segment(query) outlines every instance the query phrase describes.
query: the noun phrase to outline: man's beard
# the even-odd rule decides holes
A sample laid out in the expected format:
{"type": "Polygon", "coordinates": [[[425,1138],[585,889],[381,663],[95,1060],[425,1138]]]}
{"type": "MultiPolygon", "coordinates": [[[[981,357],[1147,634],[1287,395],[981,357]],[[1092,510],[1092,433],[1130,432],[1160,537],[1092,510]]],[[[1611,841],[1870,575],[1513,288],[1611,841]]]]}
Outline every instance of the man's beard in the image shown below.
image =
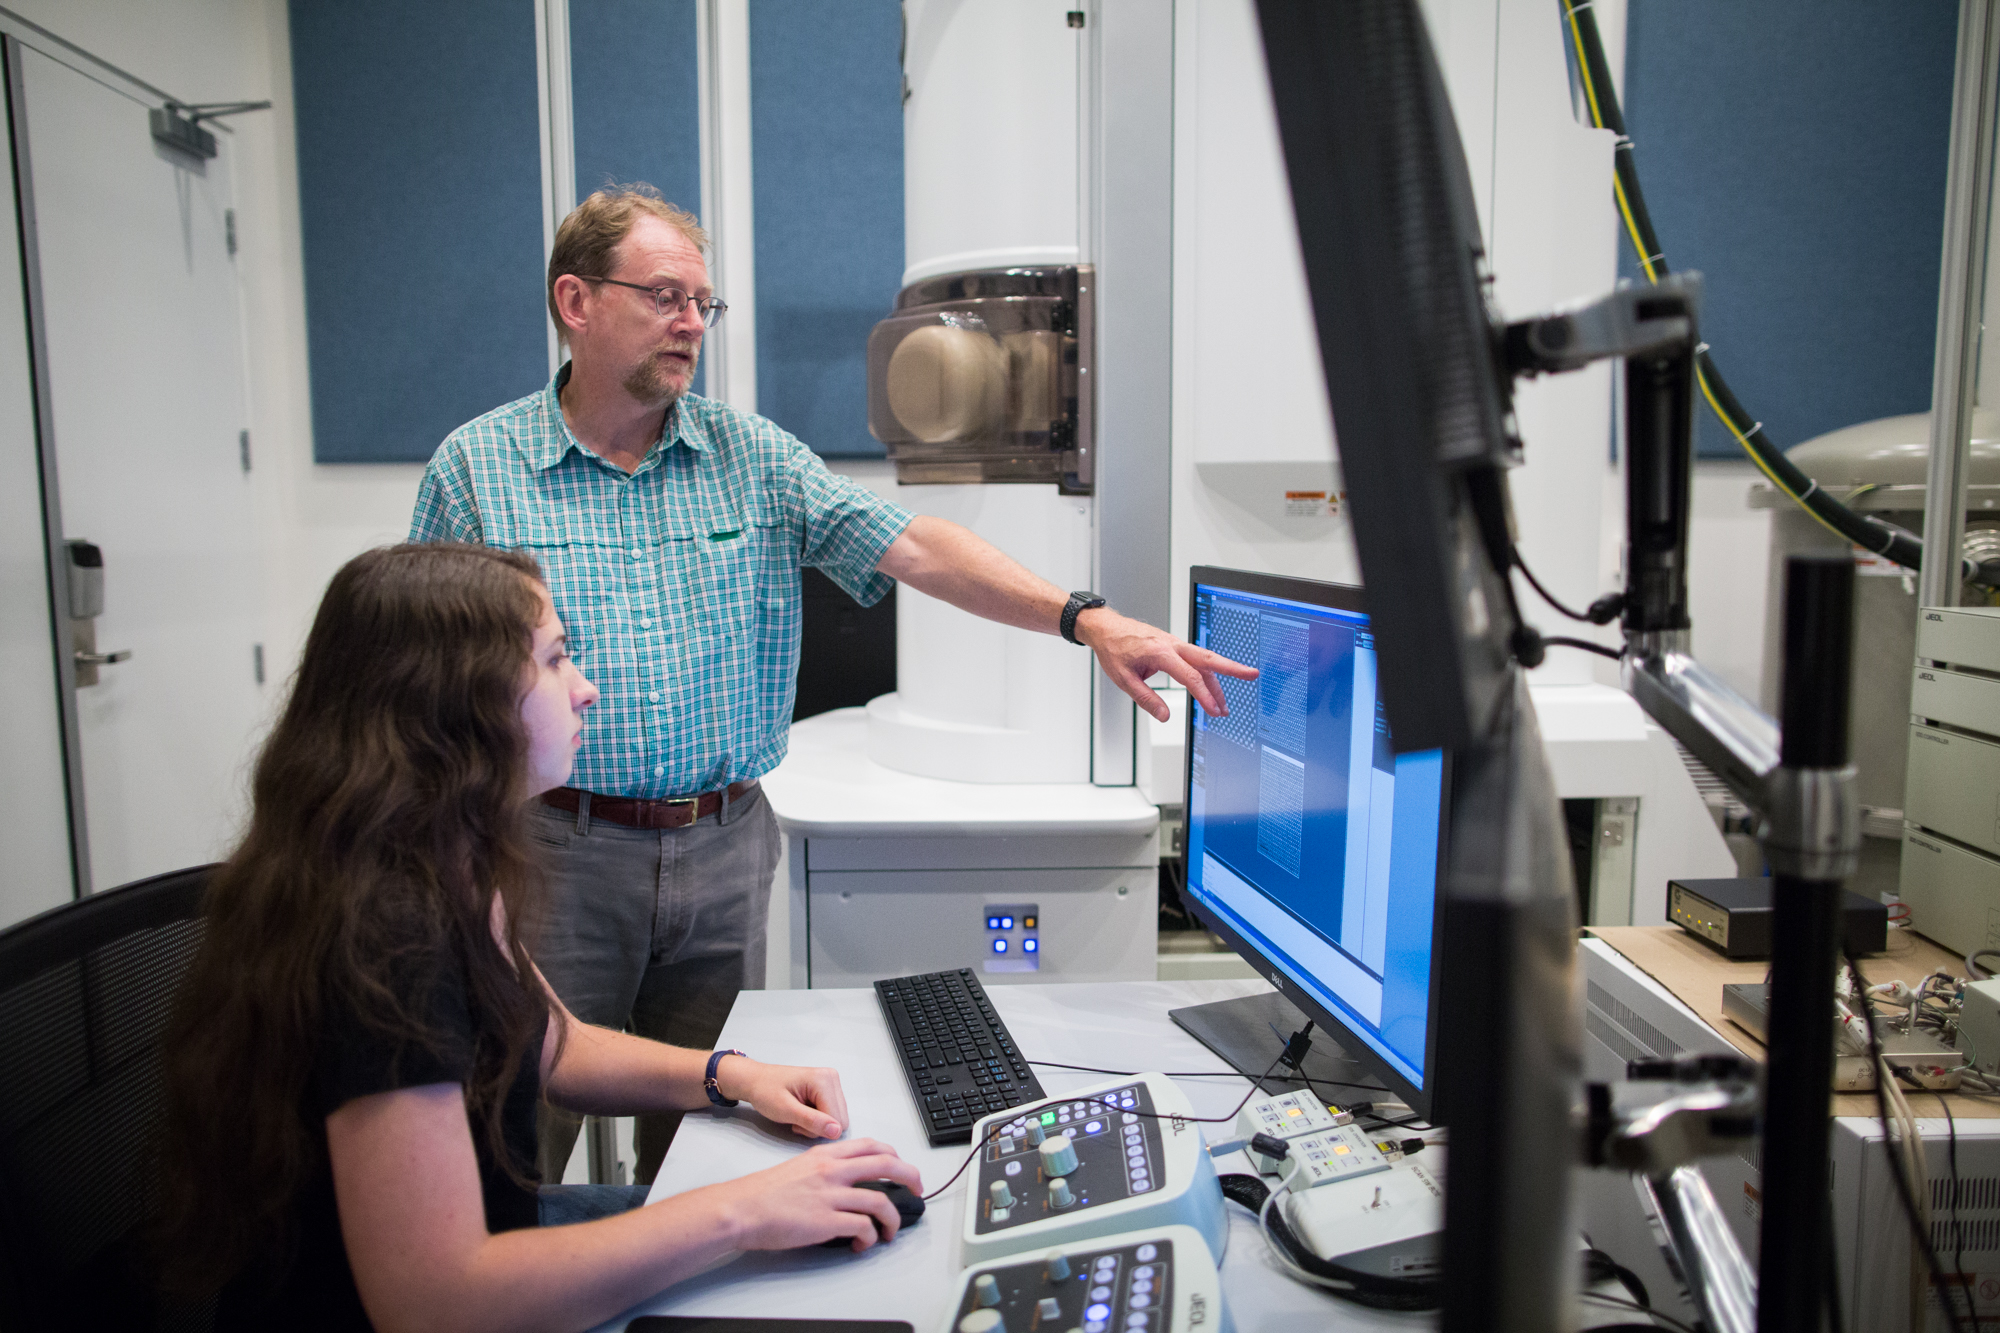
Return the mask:
{"type": "Polygon", "coordinates": [[[659,354],[668,351],[685,351],[691,354],[687,372],[687,386],[691,387],[699,362],[700,342],[664,344],[633,369],[623,382],[622,387],[637,401],[648,406],[671,407],[685,391],[669,378],[668,364],[659,354]]]}

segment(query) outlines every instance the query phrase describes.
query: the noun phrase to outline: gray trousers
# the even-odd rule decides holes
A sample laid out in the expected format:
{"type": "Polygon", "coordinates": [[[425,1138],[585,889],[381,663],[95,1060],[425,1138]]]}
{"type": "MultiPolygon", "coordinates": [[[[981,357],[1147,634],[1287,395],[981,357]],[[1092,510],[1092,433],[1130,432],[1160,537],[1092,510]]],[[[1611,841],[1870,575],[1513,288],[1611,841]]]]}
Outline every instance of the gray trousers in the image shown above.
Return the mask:
{"type": "MultiPolygon", "coordinates": [[[[582,1021],[693,1049],[711,1049],[740,990],[764,987],[768,903],[781,843],[775,818],[759,787],[720,812],[679,830],[641,830],[590,818],[587,808],[572,815],[532,802],[529,830],[547,859],[551,909],[532,935],[535,960],[564,1004],[582,1021]]],[[[582,1121],[543,1102],[539,1161],[544,1181],[560,1181],[582,1121]]],[[[638,1180],[650,1184],[682,1118],[671,1111],[637,1117],[638,1180]]]]}

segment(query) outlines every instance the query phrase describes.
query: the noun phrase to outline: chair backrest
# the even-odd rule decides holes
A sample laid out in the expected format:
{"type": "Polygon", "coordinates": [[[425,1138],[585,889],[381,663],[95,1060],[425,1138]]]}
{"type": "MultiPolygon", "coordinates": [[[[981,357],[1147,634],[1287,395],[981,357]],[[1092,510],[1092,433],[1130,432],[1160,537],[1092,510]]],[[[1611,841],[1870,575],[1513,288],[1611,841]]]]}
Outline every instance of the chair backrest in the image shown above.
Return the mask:
{"type": "Polygon", "coordinates": [[[52,910],[0,932],[0,1327],[100,1327],[113,1316],[125,1327],[157,1327],[150,1295],[138,1281],[134,1246],[148,1204],[150,1167],[162,1116],[161,1041],[177,988],[202,940],[201,897],[213,868],[205,866],[141,880],[52,910]]]}

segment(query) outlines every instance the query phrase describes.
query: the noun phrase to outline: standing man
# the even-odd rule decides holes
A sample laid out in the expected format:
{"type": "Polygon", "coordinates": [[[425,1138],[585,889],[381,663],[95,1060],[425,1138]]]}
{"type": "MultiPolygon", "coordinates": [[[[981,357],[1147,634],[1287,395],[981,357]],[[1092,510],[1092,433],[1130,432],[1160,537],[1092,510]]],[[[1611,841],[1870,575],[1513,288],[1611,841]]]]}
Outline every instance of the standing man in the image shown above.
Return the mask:
{"type": "MultiPolygon", "coordinates": [[[[912,514],[827,469],[801,442],[766,419],[690,393],[704,333],[727,309],[708,283],[703,229],[648,185],[595,192],[558,229],[548,270],[547,305],[572,358],[542,391],[478,417],[448,436],[429,464],[418,495],[410,540],[479,542],[523,550],[539,559],[574,653],[602,691],[571,781],[533,806],[532,832],[552,850],[551,914],[541,931],[536,961],[578,1019],[701,1050],[712,1045],[739,990],[763,986],[766,913],[781,839],[756,780],[784,758],[796,685],[801,617],[800,565],[816,566],[865,605],[879,600],[896,580],[992,621],[1068,637],[1091,648],[1105,673],[1156,718],[1168,711],[1144,680],[1164,671],[1212,713],[1226,711],[1215,672],[1251,679],[1256,672],[1112,610],[1098,597],[1065,594],[957,524],[912,514]]],[[[639,1178],[650,1183],[678,1123],[678,1114],[640,1118],[639,1178]]],[[[578,1127],[544,1120],[543,1177],[560,1180],[578,1127]]]]}

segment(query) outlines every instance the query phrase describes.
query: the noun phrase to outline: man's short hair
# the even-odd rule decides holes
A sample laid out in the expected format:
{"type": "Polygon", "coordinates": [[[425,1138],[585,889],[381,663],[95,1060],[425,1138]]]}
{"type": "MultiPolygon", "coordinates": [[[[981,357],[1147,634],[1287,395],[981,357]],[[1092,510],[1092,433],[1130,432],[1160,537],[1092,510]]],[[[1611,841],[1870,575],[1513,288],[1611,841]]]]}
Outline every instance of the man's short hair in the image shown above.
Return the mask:
{"type": "Polygon", "coordinates": [[[568,273],[583,278],[609,277],[614,252],[643,213],[653,215],[676,229],[699,251],[706,252],[710,240],[695,215],[666,200],[657,188],[642,181],[625,184],[610,184],[587,197],[561,222],[554,240],[547,275],[547,302],[560,340],[567,342],[567,330],[557,310],[555,287],[558,278],[568,273]]]}

